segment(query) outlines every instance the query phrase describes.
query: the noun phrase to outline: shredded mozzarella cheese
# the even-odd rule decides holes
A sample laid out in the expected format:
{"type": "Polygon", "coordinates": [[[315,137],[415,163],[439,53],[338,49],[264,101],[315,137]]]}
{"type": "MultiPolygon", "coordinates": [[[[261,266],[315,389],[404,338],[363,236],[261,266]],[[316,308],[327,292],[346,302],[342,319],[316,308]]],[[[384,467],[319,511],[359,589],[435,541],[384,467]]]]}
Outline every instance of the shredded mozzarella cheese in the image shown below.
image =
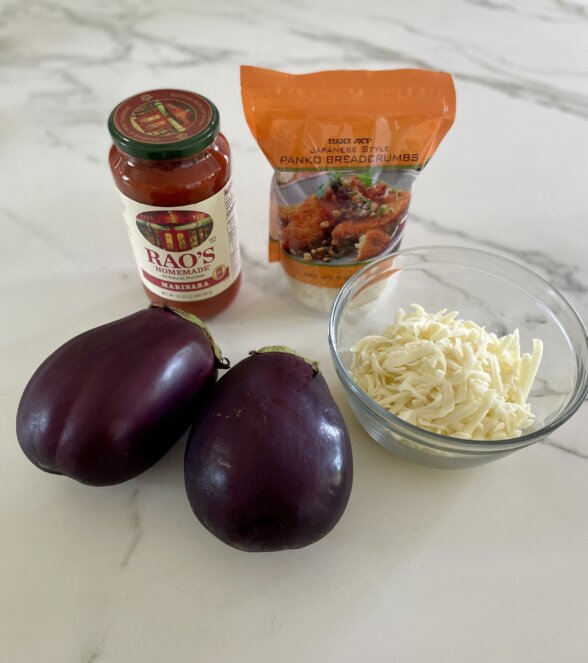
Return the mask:
{"type": "Polygon", "coordinates": [[[542,341],[533,338],[533,352],[521,355],[518,328],[511,334],[499,337],[473,322],[459,319],[456,311],[449,312],[445,309],[433,314],[427,313],[420,305],[412,304],[413,312],[398,311],[395,324],[386,328],[383,334],[363,337],[351,349],[353,356],[351,374],[360,388],[379,405],[408,422],[429,431],[462,439],[501,440],[519,437],[533,422],[534,416],[527,400],[541,360],[543,348],[542,341]]]}

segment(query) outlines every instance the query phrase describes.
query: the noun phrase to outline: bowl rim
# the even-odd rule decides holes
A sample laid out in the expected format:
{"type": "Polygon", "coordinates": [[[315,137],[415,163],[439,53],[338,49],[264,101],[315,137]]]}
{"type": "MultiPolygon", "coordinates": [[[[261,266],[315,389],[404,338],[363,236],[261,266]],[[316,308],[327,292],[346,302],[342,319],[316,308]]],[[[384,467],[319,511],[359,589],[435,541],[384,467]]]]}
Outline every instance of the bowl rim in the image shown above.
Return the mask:
{"type": "Polygon", "coordinates": [[[453,451],[508,450],[524,447],[546,437],[570,419],[580,407],[588,394],[588,371],[584,371],[584,377],[575,396],[560,415],[553,422],[533,432],[505,440],[466,440],[429,431],[403,420],[376,403],[355,383],[341,359],[336,341],[336,330],[341,312],[356,284],[366,272],[382,262],[392,259],[396,256],[442,250],[458,251],[462,253],[489,257],[517,268],[548,288],[568,311],[577,323],[587,349],[588,349],[588,333],[584,324],[576,310],[561,292],[545,279],[527,267],[493,252],[455,245],[422,245],[401,250],[379,257],[355,273],[342,287],[333,303],[329,317],[328,334],[329,347],[336,372],[344,387],[352,392],[360,401],[389,427],[397,431],[398,429],[418,443],[435,448],[446,450],[448,445],[459,448],[453,451]],[[427,438],[415,440],[415,436],[427,438]]]}

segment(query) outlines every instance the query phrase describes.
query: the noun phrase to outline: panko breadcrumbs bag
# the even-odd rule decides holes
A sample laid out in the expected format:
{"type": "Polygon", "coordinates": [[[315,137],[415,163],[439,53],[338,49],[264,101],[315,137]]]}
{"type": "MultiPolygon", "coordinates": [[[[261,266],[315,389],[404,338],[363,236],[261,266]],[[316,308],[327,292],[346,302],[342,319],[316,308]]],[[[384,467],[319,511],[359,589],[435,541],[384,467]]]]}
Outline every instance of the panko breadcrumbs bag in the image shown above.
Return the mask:
{"type": "Polygon", "coordinates": [[[455,92],[451,76],[446,73],[412,69],[387,71],[328,71],[302,75],[294,75],[244,65],[241,69],[242,99],[247,122],[257,142],[275,170],[270,196],[270,261],[280,260],[289,277],[296,297],[311,308],[327,311],[341,286],[356,271],[367,263],[399,248],[410,201],[412,183],[434,153],[453,122],[455,114],[455,92]]]}

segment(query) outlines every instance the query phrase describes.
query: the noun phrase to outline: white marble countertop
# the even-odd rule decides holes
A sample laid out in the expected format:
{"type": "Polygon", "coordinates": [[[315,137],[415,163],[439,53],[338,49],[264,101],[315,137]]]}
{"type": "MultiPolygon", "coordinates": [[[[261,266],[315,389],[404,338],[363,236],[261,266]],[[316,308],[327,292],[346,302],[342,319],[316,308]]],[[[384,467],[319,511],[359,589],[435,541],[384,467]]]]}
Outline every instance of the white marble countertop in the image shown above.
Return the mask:
{"type": "Polygon", "coordinates": [[[241,110],[238,67],[244,63],[301,72],[330,68],[431,67],[454,73],[458,96],[458,117],[449,135],[417,182],[404,246],[443,243],[485,248],[518,260],[553,282],[588,319],[586,164],[588,152],[588,6],[584,0],[457,0],[453,2],[368,2],[145,0],[62,1],[6,0],[0,6],[1,157],[2,297],[0,410],[0,661],[8,663],[79,663],[296,662],[578,663],[588,661],[588,454],[586,405],[549,440],[480,469],[454,472],[427,469],[396,458],[372,442],[353,419],[329,360],[325,319],[293,302],[278,266],[265,264],[267,196],[271,170],[248,132],[241,110]],[[304,550],[274,554],[243,554],[217,541],[194,519],[184,493],[181,443],[148,473],[124,485],[98,489],[39,472],[25,459],[15,439],[14,417],[21,390],[40,361],[73,334],[140,309],[144,304],[106,157],[109,141],[105,120],[115,103],[137,90],[169,86],[200,90],[216,102],[233,149],[240,236],[244,255],[244,286],[237,302],[211,325],[224,351],[236,362],[251,349],[277,341],[318,359],[351,430],[355,463],[354,492],[341,522],[327,538],[304,550]]]}

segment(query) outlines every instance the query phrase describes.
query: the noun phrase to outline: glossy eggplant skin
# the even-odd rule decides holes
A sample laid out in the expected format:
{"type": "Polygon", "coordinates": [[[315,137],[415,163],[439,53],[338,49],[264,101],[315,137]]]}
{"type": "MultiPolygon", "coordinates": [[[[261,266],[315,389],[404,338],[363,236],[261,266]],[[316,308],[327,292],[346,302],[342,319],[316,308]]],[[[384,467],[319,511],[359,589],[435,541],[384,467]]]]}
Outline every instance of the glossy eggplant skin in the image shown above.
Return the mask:
{"type": "Polygon", "coordinates": [[[17,437],[26,456],[39,468],[51,473],[66,475],[82,483],[96,486],[118,484],[141,474],[161,458],[175,443],[189,426],[200,399],[206,396],[216,378],[216,360],[207,334],[196,325],[165,309],[149,308],[83,333],[64,344],[43,362],[31,378],[22,395],[17,414],[17,437]]]}
{"type": "Polygon", "coordinates": [[[241,361],[217,382],[205,411],[191,430],[185,454],[185,485],[190,504],[196,516],[209,531],[227,544],[245,551],[271,551],[304,547],[322,538],[337,524],[345,509],[351,492],[353,468],[351,446],[346,425],[322,375],[300,357],[284,352],[263,352],[241,361]]]}

